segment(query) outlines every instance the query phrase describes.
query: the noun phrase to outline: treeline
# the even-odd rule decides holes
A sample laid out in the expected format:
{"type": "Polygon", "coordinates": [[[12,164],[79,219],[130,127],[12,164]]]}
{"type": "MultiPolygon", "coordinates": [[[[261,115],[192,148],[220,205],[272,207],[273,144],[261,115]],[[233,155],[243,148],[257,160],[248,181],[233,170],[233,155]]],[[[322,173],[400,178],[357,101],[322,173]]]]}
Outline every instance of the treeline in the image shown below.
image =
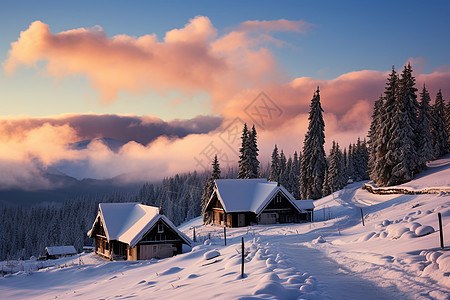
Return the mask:
{"type": "MultiPolygon", "coordinates": [[[[45,246],[74,245],[77,250],[81,251],[83,246],[93,246],[93,240],[87,237],[87,231],[91,228],[96,216],[99,203],[112,202],[137,202],[162,208],[162,212],[177,225],[187,220],[200,216],[201,212],[200,200],[204,184],[209,174],[205,172],[194,172],[166,178],[161,182],[153,184],[147,183],[142,186],[138,192],[129,194],[113,193],[101,196],[78,198],[59,204],[26,208],[19,206],[3,206],[0,212],[0,260],[13,259],[27,259],[31,256],[44,255],[45,246]]],[[[224,178],[236,178],[238,170],[231,168],[224,172],[224,178]]]]}
{"type": "Polygon", "coordinates": [[[70,245],[74,245],[77,250],[81,252],[83,245],[92,245],[93,241],[87,237],[87,232],[91,227],[97,213],[98,203],[103,202],[125,202],[129,201],[130,197],[115,193],[104,197],[84,198],[78,198],[71,201],[66,201],[61,205],[37,206],[27,209],[20,206],[3,206],[0,216],[0,260],[11,259],[27,259],[31,256],[45,255],[45,247],[49,246],[70,245]]]}
{"type": "Polygon", "coordinates": [[[417,99],[417,91],[415,79],[411,65],[407,64],[399,76],[393,67],[388,77],[384,93],[375,103],[369,133],[369,149],[370,157],[369,161],[370,177],[375,183],[381,186],[389,186],[401,184],[411,180],[414,176],[426,168],[426,163],[448,153],[450,144],[450,105],[445,104],[441,90],[437,92],[434,104],[430,105],[431,97],[424,83],[420,97],[420,103],[417,99]]]}

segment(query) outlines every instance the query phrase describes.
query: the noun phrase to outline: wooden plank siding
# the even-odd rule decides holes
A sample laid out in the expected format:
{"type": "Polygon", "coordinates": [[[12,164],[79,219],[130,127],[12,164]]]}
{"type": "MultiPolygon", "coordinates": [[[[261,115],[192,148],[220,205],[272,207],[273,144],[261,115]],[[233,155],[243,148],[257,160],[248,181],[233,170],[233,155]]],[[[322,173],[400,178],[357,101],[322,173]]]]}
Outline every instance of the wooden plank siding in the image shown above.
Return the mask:
{"type": "Polygon", "coordinates": [[[288,200],[286,195],[283,192],[279,191],[263,209],[257,216],[255,212],[226,212],[217,196],[217,191],[215,191],[205,211],[205,224],[220,225],[230,227],[237,227],[248,226],[252,224],[265,224],[288,223],[297,223],[311,221],[312,209],[310,213],[300,213],[294,205],[288,200]]]}
{"type": "Polygon", "coordinates": [[[163,258],[182,253],[182,246],[183,242],[179,235],[160,219],[143,237],[133,249],[128,245],[119,241],[113,240],[108,242],[102,222],[100,220],[94,228],[95,244],[95,253],[104,258],[111,260],[129,260],[133,261],[154,258],[163,258]],[[157,248],[151,247],[149,246],[154,246],[157,248]]]}

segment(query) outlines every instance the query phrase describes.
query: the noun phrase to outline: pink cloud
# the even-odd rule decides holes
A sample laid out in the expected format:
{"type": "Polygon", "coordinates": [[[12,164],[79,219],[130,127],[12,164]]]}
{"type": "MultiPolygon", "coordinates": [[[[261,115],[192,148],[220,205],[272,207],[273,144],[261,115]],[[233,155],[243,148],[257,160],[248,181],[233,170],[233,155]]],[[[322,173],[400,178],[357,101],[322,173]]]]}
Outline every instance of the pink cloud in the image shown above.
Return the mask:
{"type": "MultiPolygon", "coordinates": [[[[367,134],[373,103],[384,91],[389,65],[386,72],[367,70],[350,72],[329,80],[324,80],[306,77],[291,79],[279,65],[274,54],[267,45],[283,46],[284,42],[269,36],[270,32],[285,31],[305,33],[311,25],[303,21],[276,20],[272,21],[246,21],[220,37],[208,17],[197,16],[181,28],[168,31],[161,42],[154,34],[135,37],[124,35],[108,37],[101,27],[81,28],[58,33],[51,33],[48,25],[38,21],[32,23],[12,45],[8,58],[3,64],[5,71],[11,74],[21,66],[36,67],[37,63],[44,60],[47,73],[57,78],[80,75],[86,76],[100,93],[104,103],[113,101],[120,90],[141,94],[148,91],[166,92],[174,89],[186,93],[207,92],[211,97],[212,113],[219,114],[224,118],[205,117],[167,122],[151,117],[103,115],[99,116],[79,115],[37,119],[5,120],[0,122],[0,152],[1,162],[14,161],[21,165],[34,165],[29,174],[36,174],[40,168],[35,163],[46,166],[66,160],[87,162],[84,176],[110,177],[124,173],[134,174],[128,178],[148,177],[154,179],[199,167],[195,159],[210,143],[216,141],[224,149],[228,149],[218,138],[221,126],[238,117],[251,125],[255,120],[248,110],[262,90],[282,112],[267,119],[263,127],[258,128],[261,161],[268,160],[275,143],[288,154],[301,149],[307,126],[310,101],[317,86],[319,86],[326,125],[327,151],[332,140],[337,140],[344,147],[367,134]],[[80,140],[96,137],[110,137],[115,133],[117,140],[127,136],[141,143],[129,142],[117,154],[100,142],[93,143],[86,149],[75,151],[66,145],[80,140]],[[138,136],[145,136],[148,140],[140,141],[138,136]]],[[[418,88],[425,82],[432,95],[441,87],[446,100],[450,92],[450,69],[441,67],[429,74],[418,73],[426,61],[421,58],[410,59],[413,64],[418,88]]],[[[260,112],[267,113],[264,108],[258,107],[260,112]]]]}

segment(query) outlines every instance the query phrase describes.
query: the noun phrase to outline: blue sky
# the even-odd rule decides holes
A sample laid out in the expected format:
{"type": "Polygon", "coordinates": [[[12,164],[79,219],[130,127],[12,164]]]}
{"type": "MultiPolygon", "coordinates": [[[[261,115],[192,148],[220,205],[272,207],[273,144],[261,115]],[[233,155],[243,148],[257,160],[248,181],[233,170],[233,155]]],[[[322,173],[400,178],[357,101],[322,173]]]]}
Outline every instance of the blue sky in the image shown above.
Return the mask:
{"type": "MultiPolygon", "coordinates": [[[[81,1],[11,1],[3,4],[0,14],[0,58],[5,62],[11,42],[17,40],[21,31],[26,30],[32,21],[39,20],[49,25],[52,33],[83,27],[88,28],[99,24],[110,37],[119,34],[138,36],[155,33],[161,40],[167,31],[182,27],[191,19],[198,15],[207,16],[221,35],[247,20],[302,20],[314,24],[306,34],[291,32],[275,33],[271,35],[291,44],[283,47],[268,45],[281,66],[291,79],[303,76],[329,80],[349,72],[364,70],[387,71],[391,65],[402,66],[408,58],[422,57],[427,63],[423,73],[430,72],[438,67],[450,64],[449,12],[450,14],[450,1],[228,1],[224,2],[206,1],[187,2],[183,1],[81,1]]],[[[22,67],[12,76],[6,76],[3,71],[0,75],[0,97],[3,115],[19,115],[40,116],[90,112],[101,113],[144,114],[142,107],[164,119],[193,117],[198,111],[204,114],[209,113],[208,94],[199,95],[183,108],[174,110],[167,98],[175,99],[177,91],[168,96],[150,92],[138,95],[121,92],[118,101],[106,106],[97,102],[98,92],[90,86],[90,82],[83,76],[55,79],[45,75],[42,71],[22,67]],[[36,107],[34,99],[40,99],[45,104],[36,107]]]]}

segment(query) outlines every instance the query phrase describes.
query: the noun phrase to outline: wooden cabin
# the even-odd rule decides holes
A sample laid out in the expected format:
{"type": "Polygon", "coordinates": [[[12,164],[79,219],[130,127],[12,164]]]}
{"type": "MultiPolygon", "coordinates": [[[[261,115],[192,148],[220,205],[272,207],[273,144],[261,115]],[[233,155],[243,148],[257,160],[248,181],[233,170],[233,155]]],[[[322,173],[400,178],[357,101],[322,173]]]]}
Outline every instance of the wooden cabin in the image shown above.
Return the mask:
{"type": "Polygon", "coordinates": [[[179,231],[173,223],[166,217],[160,214],[158,208],[137,203],[100,203],[97,216],[91,229],[88,233],[88,236],[95,239],[95,253],[100,256],[112,260],[144,260],[154,258],[163,258],[170,257],[177,254],[182,254],[182,244],[191,245],[191,241],[186,235],[179,231]]]}
{"type": "Polygon", "coordinates": [[[55,259],[63,257],[72,256],[77,254],[75,247],[71,245],[72,246],[58,246],[46,247],[45,250],[45,259],[55,259]]]}
{"type": "Polygon", "coordinates": [[[251,224],[268,224],[309,222],[313,220],[313,215],[314,205],[312,200],[297,200],[282,186],[275,182],[271,182],[266,179],[257,178],[259,179],[216,179],[214,191],[207,204],[204,217],[205,224],[212,224],[221,225],[229,227],[238,227],[247,226],[251,224]]]}

